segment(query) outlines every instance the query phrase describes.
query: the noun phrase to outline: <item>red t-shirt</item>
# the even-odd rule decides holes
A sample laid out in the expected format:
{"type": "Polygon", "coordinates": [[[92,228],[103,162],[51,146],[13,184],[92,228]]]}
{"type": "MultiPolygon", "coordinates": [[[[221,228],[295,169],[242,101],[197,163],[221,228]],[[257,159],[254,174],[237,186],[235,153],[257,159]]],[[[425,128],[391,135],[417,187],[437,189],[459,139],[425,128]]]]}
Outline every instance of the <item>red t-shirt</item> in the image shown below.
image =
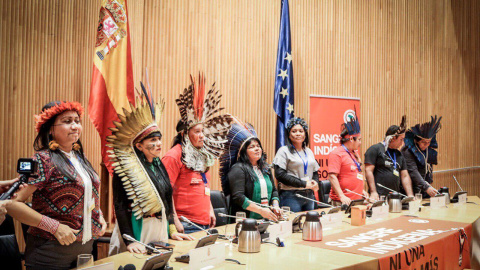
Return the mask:
{"type": "Polygon", "coordinates": [[[177,215],[186,217],[191,221],[203,225],[210,225],[210,209],[211,207],[210,196],[206,194],[206,188],[210,189],[210,184],[208,180],[210,177],[208,172],[205,174],[207,181],[206,185],[202,180],[202,174],[189,169],[181,162],[182,148],[180,144],[178,144],[171,149],[170,149],[162,159],[162,161],[168,173],[173,190],[173,198],[177,215]]]}
{"type": "MultiPolygon", "coordinates": [[[[363,175],[361,181],[358,177],[358,174],[363,174],[358,171],[357,165],[355,163],[351,158],[355,158],[353,154],[351,155],[341,146],[339,146],[329,154],[328,161],[328,172],[337,174],[338,181],[343,192],[347,197],[353,200],[362,199],[362,197],[351,192],[346,191],[345,188],[355,192],[359,194],[363,194],[363,185],[364,187],[363,175]]],[[[340,201],[339,197],[334,190],[332,185],[330,193],[330,198],[336,201],[340,201]]]]}

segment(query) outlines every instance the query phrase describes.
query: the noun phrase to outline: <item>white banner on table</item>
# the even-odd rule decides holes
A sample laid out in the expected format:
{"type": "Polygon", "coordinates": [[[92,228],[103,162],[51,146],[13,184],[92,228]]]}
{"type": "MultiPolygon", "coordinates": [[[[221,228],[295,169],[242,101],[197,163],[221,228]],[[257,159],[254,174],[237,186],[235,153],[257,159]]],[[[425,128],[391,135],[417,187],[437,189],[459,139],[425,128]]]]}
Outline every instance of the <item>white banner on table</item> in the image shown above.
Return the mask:
{"type": "Polygon", "coordinates": [[[189,254],[190,256],[189,269],[194,270],[201,269],[208,266],[214,266],[225,261],[225,243],[215,243],[217,244],[210,245],[203,247],[190,250],[189,254]]]}
{"type": "Polygon", "coordinates": [[[331,228],[333,229],[338,227],[342,225],[342,222],[343,216],[342,212],[338,212],[336,213],[323,215],[320,219],[322,226],[322,228],[331,228]]]}
{"type": "Polygon", "coordinates": [[[269,233],[269,239],[270,241],[274,241],[278,236],[282,239],[284,239],[288,237],[292,234],[292,221],[282,221],[278,223],[271,225],[267,228],[267,232],[269,233]]]}
{"type": "Polygon", "coordinates": [[[446,206],[445,201],[445,195],[442,196],[430,197],[430,207],[434,209],[441,208],[446,206]]]}
{"type": "Polygon", "coordinates": [[[382,206],[373,207],[372,210],[372,214],[370,219],[373,220],[384,219],[388,218],[389,213],[389,209],[388,205],[380,205],[382,206]]]}

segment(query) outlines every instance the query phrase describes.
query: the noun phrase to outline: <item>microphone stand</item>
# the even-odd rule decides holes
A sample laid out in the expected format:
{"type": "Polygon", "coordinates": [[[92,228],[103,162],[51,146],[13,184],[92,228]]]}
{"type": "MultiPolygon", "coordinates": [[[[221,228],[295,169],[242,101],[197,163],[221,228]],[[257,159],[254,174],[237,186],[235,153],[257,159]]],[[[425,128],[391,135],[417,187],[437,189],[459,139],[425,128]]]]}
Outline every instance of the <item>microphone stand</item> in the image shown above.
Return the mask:
{"type": "Polygon", "coordinates": [[[204,229],[191,221],[185,217],[183,216],[180,217],[181,220],[186,222],[190,224],[203,231],[204,231],[209,235],[211,235],[211,233],[207,230],[204,229]]]}
{"type": "MultiPolygon", "coordinates": [[[[396,192],[405,197],[407,198],[409,197],[401,193],[386,187],[378,183],[377,184],[377,185],[383,188],[393,192],[396,192]]],[[[438,194],[438,191],[437,192],[438,194]]]]}
{"type": "Polygon", "coordinates": [[[287,210],[285,210],[280,208],[272,207],[274,206],[265,205],[252,201],[251,202],[261,207],[266,207],[272,209],[279,210],[283,212],[288,212],[292,214],[296,214],[294,212],[287,210]]]}
{"type": "Polygon", "coordinates": [[[462,192],[464,191],[457,180],[455,176],[453,174],[453,177],[455,181],[459,187],[462,192]]]}
{"type": "Polygon", "coordinates": [[[320,204],[327,206],[327,207],[332,208],[333,206],[329,204],[318,201],[307,197],[305,197],[299,194],[295,194],[296,197],[297,195],[297,197],[312,201],[317,203],[320,204]]]}
{"type": "Polygon", "coordinates": [[[243,220],[247,218],[245,218],[237,217],[232,215],[228,215],[223,213],[219,213],[217,214],[221,217],[228,217],[237,219],[241,219],[243,220]]]}
{"type": "Polygon", "coordinates": [[[351,193],[353,193],[360,196],[369,201],[372,200],[374,200],[376,202],[379,200],[375,200],[360,194],[355,192],[348,189],[344,189],[347,191],[351,193]]]}
{"type": "Polygon", "coordinates": [[[155,248],[145,244],[139,241],[127,234],[124,234],[122,235],[124,239],[138,243],[153,251],[153,252],[157,252],[161,254],[163,253],[159,250],[155,248]]]}

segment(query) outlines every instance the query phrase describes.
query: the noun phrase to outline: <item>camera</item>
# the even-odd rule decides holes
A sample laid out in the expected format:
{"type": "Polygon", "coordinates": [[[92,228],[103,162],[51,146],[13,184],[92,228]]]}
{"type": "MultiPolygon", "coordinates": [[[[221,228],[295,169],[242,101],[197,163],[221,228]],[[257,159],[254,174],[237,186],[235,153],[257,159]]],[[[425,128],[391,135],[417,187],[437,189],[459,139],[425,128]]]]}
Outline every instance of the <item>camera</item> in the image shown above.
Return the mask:
{"type": "Polygon", "coordinates": [[[17,171],[20,175],[20,176],[19,180],[14,183],[9,189],[8,191],[0,195],[0,201],[10,199],[13,194],[17,191],[21,184],[23,184],[27,182],[28,178],[33,177],[39,177],[35,175],[34,175],[37,171],[38,163],[32,159],[30,158],[20,158],[17,163],[17,171]]]}
{"type": "Polygon", "coordinates": [[[38,164],[37,162],[30,158],[20,158],[17,163],[17,173],[24,175],[29,175],[34,174],[37,170],[38,164]]]}

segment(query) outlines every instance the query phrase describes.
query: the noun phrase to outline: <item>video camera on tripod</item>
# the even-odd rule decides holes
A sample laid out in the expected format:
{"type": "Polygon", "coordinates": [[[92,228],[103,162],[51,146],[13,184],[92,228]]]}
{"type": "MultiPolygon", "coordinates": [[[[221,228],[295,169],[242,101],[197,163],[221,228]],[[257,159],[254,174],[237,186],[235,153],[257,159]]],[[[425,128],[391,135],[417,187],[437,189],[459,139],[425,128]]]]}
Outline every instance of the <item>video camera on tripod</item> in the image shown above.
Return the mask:
{"type": "Polygon", "coordinates": [[[38,164],[37,162],[30,158],[20,158],[17,163],[17,171],[20,175],[20,176],[19,180],[14,183],[7,192],[4,193],[0,195],[0,201],[10,199],[13,194],[17,191],[20,186],[21,185],[27,182],[28,178],[32,177],[36,177],[35,173],[37,172],[38,164]]]}

